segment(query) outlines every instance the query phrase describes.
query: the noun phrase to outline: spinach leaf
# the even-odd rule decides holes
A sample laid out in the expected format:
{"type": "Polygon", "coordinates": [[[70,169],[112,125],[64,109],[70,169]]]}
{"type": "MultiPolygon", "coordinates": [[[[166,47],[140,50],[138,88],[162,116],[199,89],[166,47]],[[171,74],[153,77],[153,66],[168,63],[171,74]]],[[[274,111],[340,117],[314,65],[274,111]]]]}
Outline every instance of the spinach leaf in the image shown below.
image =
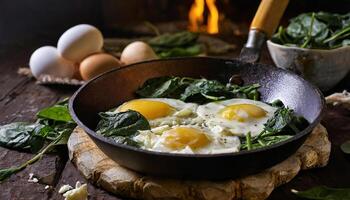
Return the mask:
{"type": "Polygon", "coordinates": [[[248,150],[255,149],[263,147],[272,145],[286,140],[294,136],[290,135],[273,135],[271,136],[266,136],[258,138],[255,138],[247,140],[248,136],[246,136],[246,140],[244,141],[243,139],[241,146],[241,150],[248,150]]]}
{"type": "Polygon", "coordinates": [[[161,77],[157,78],[153,78],[148,80],[144,83],[142,87],[137,90],[136,93],[137,94],[143,97],[158,98],[165,98],[163,97],[172,98],[180,98],[181,93],[188,85],[194,81],[195,80],[191,78],[169,77],[161,77]]]}
{"type": "Polygon", "coordinates": [[[67,105],[54,105],[54,106],[43,109],[37,113],[37,117],[40,118],[50,119],[53,120],[63,122],[71,122],[73,121],[69,113],[69,111],[67,105]]]}
{"type": "Polygon", "coordinates": [[[259,84],[255,84],[243,86],[233,85],[228,84],[227,86],[226,86],[229,91],[232,92],[235,98],[242,98],[255,100],[259,100],[260,96],[260,94],[258,90],[259,87],[260,89],[260,85],[259,84]]]}
{"type": "Polygon", "coordinates": [[[174,34],[166,33],[161,35],[153,38],[148,41],[148,42],[151,46],[164,47],[175,47],[184,46],[189,44],[193,44],[198,39],[199,35],[200,34],[186,31],[181,31],[183,32],[172,33],[174,34]]]}
{"type": "Polygon", "coordinates": [[[342,26],[342,22],[343,18],[342,15],[334,13],[334,14],[326,12],[321,12],[323,11],[316,13],[318,19],[322,21],[327,24],[327,25],[333,29],[337,28],[341,28],[342,26]]]}
{"type": "Polygon", "coordinates": [[[246,141],[245,142],[246,148],[247,150],[251,150],[252,148],[251,134],[249,131],[246,136],[246,141]]]}
{"type": "Polygon", "coordinates": [[[146,118],[136,111],[129,110],[125,112],[113,112],[109,111],[105,112],[102,112],[99,114],[101,118],[96,128],[96,132],[106,137],[109,137],[114,136],[112,137],[120,136],[129,137],[134,135],[138,133],[138,130],[146,130],[150,129],[150,126],[146,118]]]}
{"type": "Polygon", "coordinates": [[[259,94],[258,89],[261,85],[256,84],[244,86],[232,85],[225,85],[215,80],[199,79],[195,79],[186,77],[182,78],[178,77],[158,77],[147,80],[136,92],[139,96],[147,98],[171,98],[180,99],[184,101],[189,102],[203,103],[213,101],[222,100],[230,98],[245,98],[249,99],[258,100],[259,98],[259,94]]]}
{"type": "Polygon", "coordinates": [[[340,147],[342,151],[346,154],[349,154],[350,156],[350,140],[345,142],[344,142],[340,147]]]}
{"type": "Polygon", "coordinates": [[[305,118],[296,115],[293,110],[289,108],[284,106],[282,102],[279,100],[275,101],[270,105],[272,105],[278,108],[277,109],[274,113],[274,116],[267,121],[264,125],[265,127],[263,131],[261,132],[259,136],[266,135],[274,135],[277,133],[282,133],[286,135],[293,135],[297,133],[307,127],[309,123],[308,122],[305,118]]]}
{"type": "Polygon", "coordinates": [[[10,177],[11,175],[16,173],[22,170],[27,167],[27,166],[32,164],[41,159],[44,154],[49,152],[51,151],[58,145],[66,144],[71,132],[71,131],[66,130],[68,131],[62,131],[55,140],[51,141],[47,146],[38,152],[38,154],[37,154],[29,160],[18,166],[8,168],[0,169],[0,183],[4,180],[10,177]]]}
{"type": "Polygon", "coordinates": [[[226,89],[225,85],[224,85],[218,81],[214,80],[198,79],[189,85],[181,95],[180,99],[187,102],[191,102],[204,103],[208,100],[212,100],[215,101],[224,99],[230,94],[226,89]]]}
{"type": "Polygon", "coordinates": [[[285,28],[281,26],[276,34],[272,37],[272,41],[277,43],[289,46],[298,46],[304,48],[319,48],[324,49],[337,48],[343,46],[349,45],[349,43],[344,41],[350,39],[350,13],[342,15],[333,13],[321,12],[316,13],[304,13],[297,16],[291,19],[289,25],[285,28]]]}
{"type": "Polygon", "coordinates": [[[318,186],[307,190],[303,191],[292,190],[293,193],[302,198],[318,200],[346,200],[350,199],[350,188],[332,188],[324,186],[318,186]]]}
{"type": "Polygon", "coordinates": [[[36,124],[32,124],[23,122],[16,122],[14,123],[9,124],[1,126],[0,127],[0,145],[4,147],[20,149],[25,149],[30,148],[30,144],[32,133],[35,128],[36,124]]]}
{"type": "Polygon", "coordinates": [[[171,33],[162,34],[162,35],[155,37],[149,40],[148,42],[152,48],[160,58],[178,57],[191,56],[197,55],[203,52],[203,49],[201,45],[197,43],[197,41],[199,34],[186,31],[182,31],[184,32],[179,32],[171,34],[171,33]]]}
{"type": "Polygon", "coordinates": [[[153,48],[157,54],[160,58],[165,58],[178,57],[195,56],[201,54],[203,51],[203,47],[199,44],[192,44],[194,45],[183,47],[164,48],[160,48],[154,47],[153,48]]]}
{"type": "Polygon", "coordinates": [[[22,170],[24,168],[18,167],[12,167],[10,168],[0,169],[0,183],[4,180],[10,177],[11,175],[16,173],[22,170]]]}
{"type": "Polygon", "coordinates": [[[37,115],[38,119],[35,123],[17,122],[1,126],[0,127],[0,146],[25,150],[30,148],[32,152],[38,152],[35,156],[21,165],[4,169],[0,169],[0,182],[11,176],[11,175],[20,171],[30,165],[41,159],[44,154],[55,150],[55,147],[59,145],[63,145],[67,144],[68,139],[76,125],[70,118],[67,106],[67,100],[60,102],[53,106],[42,110],[37,115]],[[44,149],[43,146],[48,143],[48,144],[44,149]]]}
{"type": "Polygon", "coordinates": [[[29,149],[33,152],[36,152],[40,150],[44,144],[45,140],[49,138],[53,132],[54,131],[51,127],[38,123],[15,122],[6,125],[0,126],[0,146],[16,149],[24,150],[29,149]]]}
{"type": "Polygon", "coordinates": [[[265,132],[272,134],[280,132],[285,128],[286,128],[289,123],[291,122],[294,115],[294,114],[293,110],[285,107],[281,107],[276,110],[273,117],[268,120],[265,125],[265,132]]]}
{"type": "Polygon", "coordinates": [[[275,100],[274,102],[270,103],[270,105],[277,108],[273,115],[264,125],[264,130],[257,136],[253,138],[246,138],[244,142],[242,139],[241,150],[247,150],[259,148],[281,142],[290,138],[294,135],[308,126],[308,122],[305,118],[296,115],[292,109],[285,107],[281,100],[275,100]]]}

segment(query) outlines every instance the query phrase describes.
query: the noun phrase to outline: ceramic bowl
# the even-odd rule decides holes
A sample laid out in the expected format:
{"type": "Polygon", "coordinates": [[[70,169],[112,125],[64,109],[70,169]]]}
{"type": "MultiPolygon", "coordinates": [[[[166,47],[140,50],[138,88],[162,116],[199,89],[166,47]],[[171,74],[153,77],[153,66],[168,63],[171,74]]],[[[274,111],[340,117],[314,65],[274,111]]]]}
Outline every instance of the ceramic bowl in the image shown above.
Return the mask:
{"type": "Polygon", "coordinates": [[[350,46],[347,46],[329,50],[319,49],[310,49],[295,47],[290,47],[278,44],[268,40],[267,45],[271,56],[276,66],[281,68],[290,70],[302,76],[311,82],[319,87],[322,91],[326,91],[332,88],[344,78],[350,69],[350,46]]]}

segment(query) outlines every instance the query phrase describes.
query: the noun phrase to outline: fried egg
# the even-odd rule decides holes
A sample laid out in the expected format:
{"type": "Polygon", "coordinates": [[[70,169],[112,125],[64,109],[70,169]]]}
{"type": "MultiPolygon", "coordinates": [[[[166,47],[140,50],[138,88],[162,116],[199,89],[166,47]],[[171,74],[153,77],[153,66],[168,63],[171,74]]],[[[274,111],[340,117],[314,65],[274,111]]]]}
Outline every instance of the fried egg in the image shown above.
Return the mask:
{"type": "Polygon", "coordinates": [[[129,110],[133,110],[138,112],[144,116],[149,122],[152,128],[167,125],[173,126],[174,125],[199,124],[203,123],[202,118],[198,118],[196,112],[198,104],[192,103],[186,103],[180,100],[167,98],[145,98],[141,99],[137,99],[126,102],[119,106],[116,110],[118,112],[123,112],[129,110]]]}
{"type": "Polygon", "coordinates": [[[268,119],[272,117],[276,109],[269,105],[260,101],[256,101],[247,99],[231,99],[227,100],[209,103],[198,107],[197,112],[198,116],[204,119],[206,125],[212,132],[224,135],[245,136],[249,131],[252,137],[257,136],[264,129],[264,125],[268,119]]]}
{"type": "Polygon", "coordinates": [[[213,102],[204,105],[200,105],[193,103],[186,103],[180,100],[167,98],[145,98],[141,99],[136,99],[126,102],[118,107],[114,112],[121,112],[129,110],[133,110],[142,114],[149,122],[151,130],[141,130],[132,139],[140,144],[141,148],[148,150],[162,152],[192,154],[212,154],[234,152],[239,152],[241,143],[240,137],[245,136],[249,131],[252,137],[259,134],[264,128],[264,123],[273,116],[276,108],[262,102],[245,99],[232,99],[223,101],[213,102]]]}
{"type": "Polygon", "coordinates": [[[207,128],[199,126],[194,125],[190,125],[170,126],[166,125],[160,127],[154,128],[150,130],[141,131],[138,135],[134,137],[134,140],[142,144],[141,148],[154,151],[175,153],[196,154],[211,154],[215,153],[238,152],[240,147],[240,139],[236,136],[220,135],[212,132],[207,128]]]}

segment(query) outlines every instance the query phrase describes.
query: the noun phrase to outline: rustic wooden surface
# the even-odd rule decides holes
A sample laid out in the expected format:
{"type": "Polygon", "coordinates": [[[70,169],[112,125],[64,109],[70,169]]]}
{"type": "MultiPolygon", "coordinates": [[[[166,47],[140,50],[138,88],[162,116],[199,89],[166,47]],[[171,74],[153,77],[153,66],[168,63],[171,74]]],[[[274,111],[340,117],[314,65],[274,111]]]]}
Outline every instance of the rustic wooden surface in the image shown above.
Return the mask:
{"type": "Polygon", "coordinates": [[[195,180],[186,180],[149,177],[123,167],[109,158],[102,152],[85,132],[79,126],[74,130],[68,142],[69,157],[81,174],[91,182],[100,187],[119,196],[140,199],[156,200],[169,199],[210,200],[218,199],[225,200],[237,199],[256,200],[265,200],[275,188],[281,185],[286,184],[290,181],[302,170],[306,170],[320,167],[324,167],[328,163],[331,147],[327,131],[322,125],[318,125],[309,136],[303,145],[299,148],[297,152],[282,162],[257,174],[232,180],[228,179],[223,181],[195,180]]]}
{"type": "MultiPolygon", "coordinates": [[[[16,71],[19,67],[27,65],[31,52],[40,45],[28,46],[12,48],[12,46],[0,47],[0,124],[4,124],[15,121],[32,121],[36,112],[41,108],[53,104],[63,97],[69,96],[74,92],[75,88],[65,87],[48,87],[36,85],[34,80],[17,75],[16,71]]],[[[332,144],[332,150],[329,164],[323,168],[310,170],[302,172],[289,183],[278,188],[273,192],[269,199],[297,199],[289,190],[293,188],[302,190],[317,185],[325,185],[335,187],[350,187],[350,163],[344,156],[339,147],[342,142],[350,139],[350,111],[344,109],[340,107],[330,107],[326,109],[322,123],[327,128],[332,144]]],[[[36,163],[23,171],[13,176],[0,185],[0,199],[21,199],[25,200],[30,199],[64,199],[57,192],[58,188],[63,184],[70,183],[72,186],[78,180],[85,182],[83,178],[68,160],[66,152],[63,149],[60,155],[46,155],[41,161],[36,163]],[[45,177],[51,174],[54,177],[48,181],[45,178],[45,183],[41,182],[37,184],[27,182],[29,175],[31,172],[40,177],[45,177]],[[51,185],[51,189],[45,190],[46,184],[51,185]]],[[[8,167],[13,165],[22,163],[26,159],[30,158],[30,154],[2,148],[0,148],[0,167],[8,167]]],[[[121,199],[90,185],[89,186],[90,199],[121,199]]],[[[328,93],[336,91],[341,92],[343,89],[350,88],[350,76],[349,76],[333,90],[328,93]]],[[[233,38],[232,41],[239,47],[243,44],[244,38],[233,38]]],[[[266,50],[263,53],[262,63],[271,63],[266,50]]],[[[230,57],[238,56],[240,47],[236,51],[225,56],[230,57]]]]}

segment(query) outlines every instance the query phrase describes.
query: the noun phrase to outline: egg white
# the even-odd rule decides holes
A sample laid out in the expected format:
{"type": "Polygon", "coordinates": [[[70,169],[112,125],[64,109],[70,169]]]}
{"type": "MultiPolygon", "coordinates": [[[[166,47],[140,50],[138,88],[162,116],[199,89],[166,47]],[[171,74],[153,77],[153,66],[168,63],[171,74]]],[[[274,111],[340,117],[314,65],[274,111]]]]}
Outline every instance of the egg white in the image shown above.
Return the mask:
{"type": "MultiPolygon", "coordinates": [[[[167,98],[143,98],[143,100],[149,100],[162,102],[167,104],[174,109],[169,115],[164,117],[148,120],[152,130],[141,130],[133,139],[141,144],[141,148],[153,151],[174,153],[193,154],[211,154],[237,152],[240,150],[240,138],[250,132],[253,137],[259,134],[264,128],[264,123],[266,123],[268,119],[272,117],[276,109],[273,107],[263,102],[244,99],[233,99],[209,103],[204,105],[200,105],[193,103],[186,103],[180,100],[167,98]],[[190,146],[185,146],[184,148],[175,150],[168,147],[165,144],[166,133],[171,129],[177,128],[178,127],[186,127],[198,129],[200,132],[205,133],[210,142],[206,145],[192,150],[190,146]],[[251,104],[259,107],[265,110],[266,112],[265,116],[258,118],[250,118],[242,122],[235,120],[227,120],[220,115],[220,111],[228,106],[236,104],[251,104]]],[[[114,112],[119,112],[123,104],[117,108],[114,112]]],[[[239,113],[244,115],[247,113],[239,113]]]]}
{"type": "Polygon", "coordinates": [[[141,144],[141,148],[153,151],[174,153],[193,154],[214,154],[221,153],[238,152],[240,148],[240,142],[239,137],[235,136],[217,134],[210,131],[210,129],[201,126],[195,125],[190,125],[170,126],[167,125],[155,128],[150,130],[140,131],[140,133],[136,136],[133,139],[141,144]],[[164,145],[165,140],[166,136],[166,131],[179,127],[186,127],[195,128],[206,134],[210,141],[209,144],[197,149],[191,149],[191,147],[187,146],[185,148],[178,150],[174,150],[164,145]]]}
{"type": "MultiPolygon", "coordinates": [[[[197,114],[205,120],[205,124],[210,130],[212,132],[223,135],[228,135],[245,136],[249,131],[252,137],[257,136],[264,129],[264,125],[268,119],[272,117],[276,109],[269,105],[260,101],[256,101],[247,99],[230,99],[227,100],[209,103],[204,105],[200,105],[197,109],[197,114]],[[232,105],[236,104],[251,104],[260,107],[266,111],[266,115],[260,118],[249,118],[249,120],[242,122],[235,120],[229,120],[221,117],[219,112],[226,107],[232,105]]],[[[247,114],[243,112],[240,114],[244,115],[247,114]]]]}

